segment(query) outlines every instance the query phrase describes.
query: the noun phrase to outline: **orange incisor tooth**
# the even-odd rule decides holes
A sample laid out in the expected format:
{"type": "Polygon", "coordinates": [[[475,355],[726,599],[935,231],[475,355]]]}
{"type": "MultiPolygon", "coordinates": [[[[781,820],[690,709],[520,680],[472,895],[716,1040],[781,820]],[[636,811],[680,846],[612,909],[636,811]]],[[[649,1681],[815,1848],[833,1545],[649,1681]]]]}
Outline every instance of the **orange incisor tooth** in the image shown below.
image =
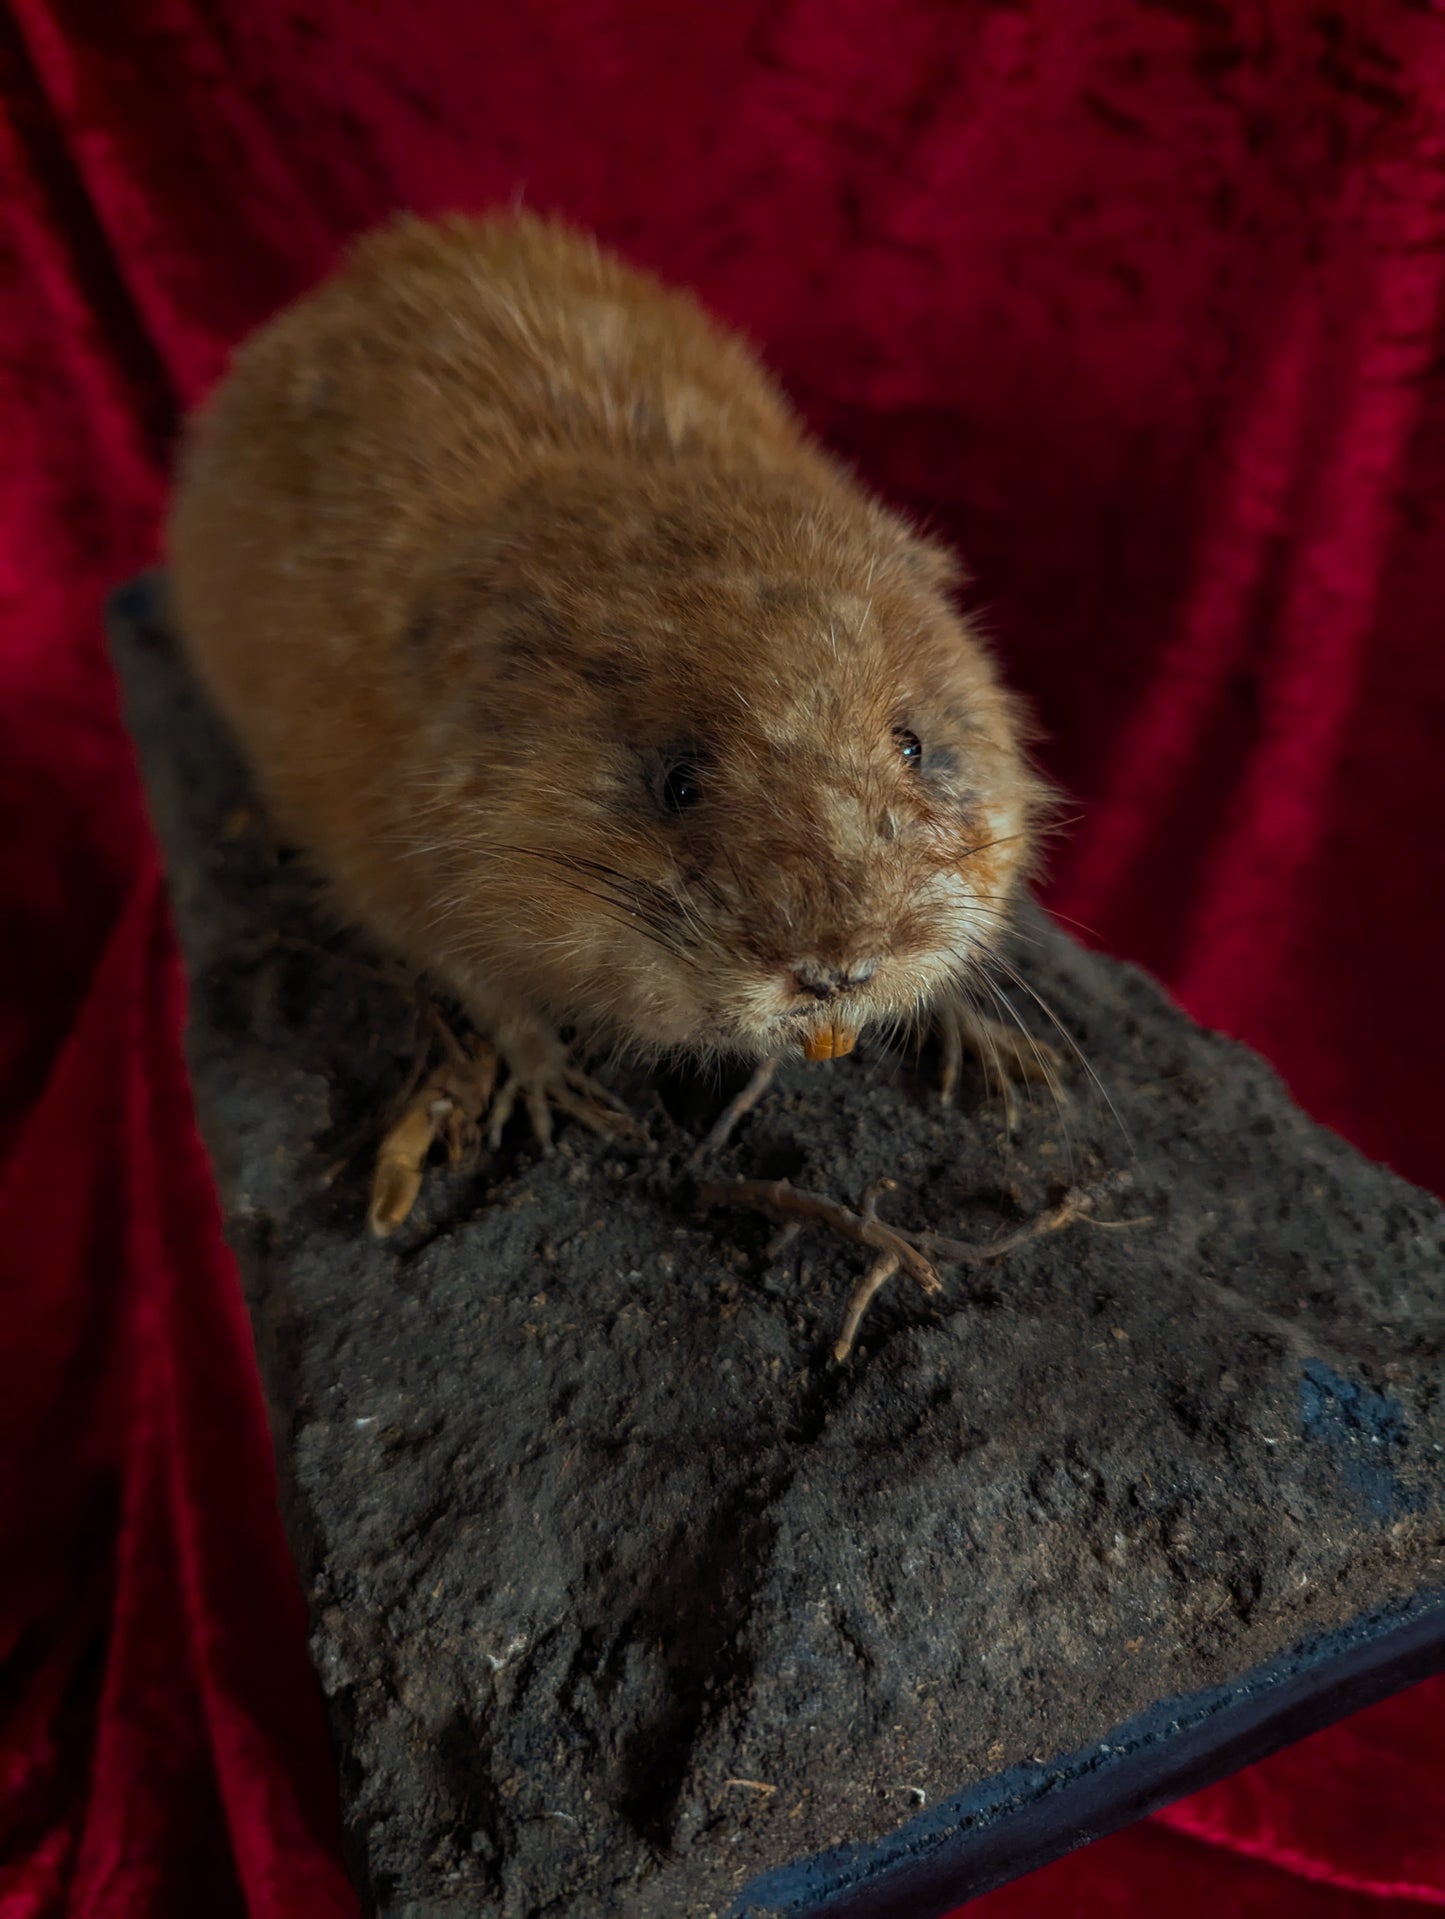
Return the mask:
{"type": "Polygon", "coordinates": [[[834,1021],[814,1028],[804,1037],[803,1046],[805,1058],[810,1061],[820,1061],[843,1057],[852,1051],[856,1042],[857,1032],[834,1021]]]}

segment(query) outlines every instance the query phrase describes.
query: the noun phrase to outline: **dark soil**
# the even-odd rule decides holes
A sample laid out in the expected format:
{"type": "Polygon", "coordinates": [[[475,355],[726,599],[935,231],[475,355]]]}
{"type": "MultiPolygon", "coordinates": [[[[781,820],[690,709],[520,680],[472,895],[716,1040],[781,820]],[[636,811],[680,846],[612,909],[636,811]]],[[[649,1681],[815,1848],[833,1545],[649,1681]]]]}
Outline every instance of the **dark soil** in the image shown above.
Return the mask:
{"type": "MultiPolygon", "coordinates": [[[[324,918],[299,864],[273,847],[233,759],[160,641],[121,624],[117,642],[193,980],[191,1063],[257,1330],[319,1670],[332,1709],[357,1870],[389,1913],[434,1916],[723,1915],[753,1876],[785,1860],[889,1831],[938,1799],[1021,1761],[1076,1751],[1155,1700],[1229,1680],[1306,1636],[1445,1580],[1445,1220],[1438,1206],[1306,1120],[1260,1060],[1188,1023],[1139,972],[1091,956],[1041,920],[1017,950],[1025,978],[1074,1036],[1104,1089],[1075,1064],[1062,1114],[1036,1092],[1013,1139],[975,1076],[959,1111],[940,1111],[923,1067],[871,1055],[787,1069],[708,1176],[781,1177],[853,1202],[881,1174],[898,1181],[883,1216],[973,1239],[1018,1228],[1073,1186],[1125,1169],[1134,1179],[1097,1217],[1026,1245],[999,1266],[949,1272],[941,1301],[893,1279],[843,1368],[828,1353],[866,1253],[811,1227],[769,1259],[770,1224],[745,1212],[700,1212],[685,1159],[732,1087],[609,1076],[654,1134],[655,1157],[627,1157],[566,1126],[555,1159],[539,1160],[522,1127],[468,1170],[431,1172],[414,1220],[384,1244],[363,1227],[369,1154],[415,1054],[414,1010],[324,918]]],[[[1045,1037],[1051,1023],[1020,993],[1018,1015],[1045,1037]]]]}

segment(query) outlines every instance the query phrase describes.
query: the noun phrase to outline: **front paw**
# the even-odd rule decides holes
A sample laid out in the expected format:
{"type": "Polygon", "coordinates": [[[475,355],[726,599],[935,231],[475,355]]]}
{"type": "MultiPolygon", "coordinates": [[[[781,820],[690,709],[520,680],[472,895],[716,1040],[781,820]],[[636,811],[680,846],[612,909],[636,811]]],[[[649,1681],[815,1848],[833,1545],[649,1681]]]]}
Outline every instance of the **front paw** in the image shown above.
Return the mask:
{"type": "Polygon", "coordinates": [[[478,1149],[485,1125],[488,1143],[494,1150],[520,1100],[544,1154],[553,1151],[553,1111],[566,1114],[599,1135],[619,1143],[645,1147],[650,1136],[611,1093],[576,1067],[556,1039],[532,1028],[508,1030],[496,1045],[473,1034],[463,1045],[438,1018],[448,1057],[422,1079],[426,1060],[419,1060],[411,1083],[415,1090],[403,1097],[400,1113],[383,1138],[374,1166],[368,1213],[369,1227],[377,1237],[388,1237],[410,1217],[423,1181],[426,1164],[439,1140],[453,1166],[478,1149]],[[509,1075],[499,1089],[497,1083],[504,1062],[509,1075]]]}
{"type": "Polygon", "coordinates": [[[553,1111],[564,1113],[603,1138],[619,1143],[646,1145],[649,1137],[646,1130],[608,1090],[576,1067],[563,1053],[521,1070],[514,1068],[492,1103],[488,1132],[489,1144],[495,1149],[519,1100],[525,1106],[533,1132],[544,1154],[553,1151],[553,1111]]]}
{"type": "Polygon", "coordinates": [[[1016,1087],[1021,1084],[1046,1086],[1056,1101],[1060,1098],[1060,1052],[1021,1026],[1010,1026],[989,1018],[967,1003],[949,1001],[940,1007],[934,1019],[941,1043],[939,1099],[946,1106],[954,1105],[964,1054],[971,1053],[980,1060],[989,1092],[1003,1100],[1009,1132],[1015,1131],[1017,1122],[1016,1087]]]}

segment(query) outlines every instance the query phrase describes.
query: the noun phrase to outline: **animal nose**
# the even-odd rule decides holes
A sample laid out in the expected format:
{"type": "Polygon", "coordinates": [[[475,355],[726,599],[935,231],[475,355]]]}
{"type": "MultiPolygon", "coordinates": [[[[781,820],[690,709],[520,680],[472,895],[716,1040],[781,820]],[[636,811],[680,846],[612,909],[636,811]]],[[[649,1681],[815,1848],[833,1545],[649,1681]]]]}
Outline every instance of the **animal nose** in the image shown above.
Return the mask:
{"type": "Polygon", "coordinates": [[[862,986],[872,977],[877,968],[877,961],[854,961],[845,967],[829,967],[811,963],[798,965],[793,970],[793,976],[799,991],[821,1001],[826,1001],[845,991],[862,986]]]}

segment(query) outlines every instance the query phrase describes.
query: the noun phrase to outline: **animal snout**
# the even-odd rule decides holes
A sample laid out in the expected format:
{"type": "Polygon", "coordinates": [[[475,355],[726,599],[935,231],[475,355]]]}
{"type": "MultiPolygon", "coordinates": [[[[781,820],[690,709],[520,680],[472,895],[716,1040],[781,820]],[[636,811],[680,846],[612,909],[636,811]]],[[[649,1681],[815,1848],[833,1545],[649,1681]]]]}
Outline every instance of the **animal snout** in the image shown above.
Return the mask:
{"type": "Polygon", "coordinates": [[[821,1002],[826,1002],[847,991],[865,985],[877,970],[877,960],[854,961],[844,967],[831,967],[810,963],[798,965],[793,968],[793,978],[799,992],[808,995],[821,1002]]]}

